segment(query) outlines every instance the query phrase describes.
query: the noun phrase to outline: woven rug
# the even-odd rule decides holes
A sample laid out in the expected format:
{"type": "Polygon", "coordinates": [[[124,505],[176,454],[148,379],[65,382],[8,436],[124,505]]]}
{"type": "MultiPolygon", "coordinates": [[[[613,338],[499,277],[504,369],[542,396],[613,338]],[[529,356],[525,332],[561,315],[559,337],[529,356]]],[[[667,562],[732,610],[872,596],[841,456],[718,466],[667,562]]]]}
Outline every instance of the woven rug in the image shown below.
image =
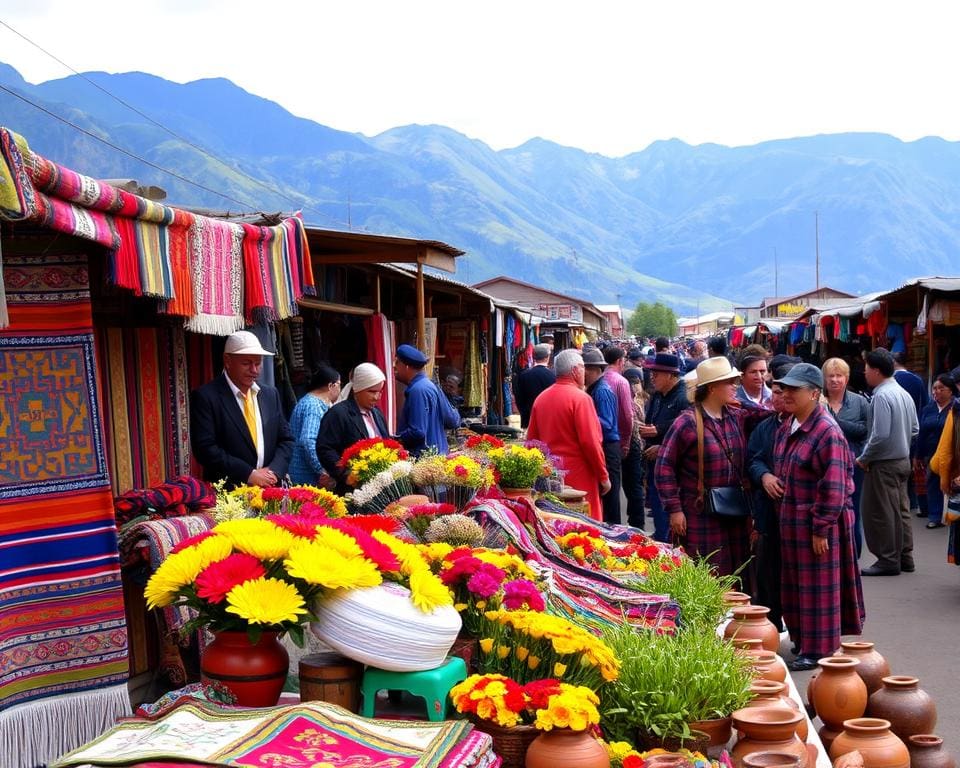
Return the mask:
{"type": "Polygon", "coordinates": [[[119,495],[131,489],[152,487],[172,477],[189,473],[189,418],[187,373],[183,329],[175,327],[154,328],[99,328],[96,333],[100,380],[103,391],[106,443],[113,493],[119,495]]]}
{"type": "Polygon", "coordinates": [[[73,256],[20,257],[6,253],[11,327],[0,332],[0,454],[5,458],[0,464],[0,751],[7,765],[35,765],[98,734],[112,719],[129,711],[125,682],[128,674],[127,639],[111,493],[101,430],[91,314],[84,257],[73,256]]]}
{"type": "Polygon", "coordinates": [[[473,727],[465,721],[428,722],[366,719],[326,702],[310,702],[305,704],[265,709],[228,709],[209,704],[184,704],[157,721],[133,720],[121,723],[91,743],[60,758],[50,768],[90,764],[100,766],[139,764],[151,760],[183,760],[222,766],[276,765],[286,768],[312,768],[319,765],[335,768],[440,768],[447,756],[473,727]]]}

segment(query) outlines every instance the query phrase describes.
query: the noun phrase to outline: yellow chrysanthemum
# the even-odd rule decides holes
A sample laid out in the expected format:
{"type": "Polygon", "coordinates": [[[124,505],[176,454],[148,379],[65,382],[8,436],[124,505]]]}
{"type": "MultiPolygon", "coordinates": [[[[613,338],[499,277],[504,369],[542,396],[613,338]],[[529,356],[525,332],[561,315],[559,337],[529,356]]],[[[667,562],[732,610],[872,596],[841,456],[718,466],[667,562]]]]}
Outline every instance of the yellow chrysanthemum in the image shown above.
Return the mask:
{"type": "Polygon", "coordinates": [[[435,542],[427,544],[417,545],[417,547],[423,555],[429,562],[434,563],[441,561],[448,554],[453,551],[453,547],[445,542],[435,542]]]}
{"type": "Polygon", "coordinates": [[[241,584],[231,589],[227,596],[227,612],[235,614],[253,624],[274,625],[286,622],[299,622],[301,616],[307,613],[303,598],[292,584],[276,579],[261,577],[241,584]]]}
{"type": "Polygon", "coordinates": [[[380,530],[376,530],[372,534],[376,539],[388,547],[397,558],[401,565],[401,574],[407,576],[425,569],[429,569],[429,565],[421,553],[417,546],[402,541],[390,534],[380,530]]]}
{"type": "Polygon", "coordinates": [[[177,590],[193,582],[196,577],[209,563],[203,552],[199,551],[196,547],[189,547],[177,553],[168,556],[160,565],[149,580],[144,592],[148,608],[165,607],[171,604],[175,599],[177,590]]]}
{"type": "Polygon", "coordinates": [[[293,534],[269,521],[257,518],[248,518],[226,521],[217,525],[213,531],[230,539],[235,549],[263,560],[280,560],[286,557],[295,538],[293,534]]]}
{"type": "Polygon", "coordinates": [[[327,549],[332,550],[344,557],[358,557],[363,555],[363,551],[354,538],[340,530],[327,526],[319,526],[314,537],[313,543],[321,545],[327,549]]]}
{"type": "Polygon", "coordinates": [[[360,556],[347,557],[317,542],[311,542],[307,545],[295,547],[284,564],[291,577],[302,579],[310,584],[323,586],[328,589],[353,589],[377,586],[382,582],[382,576],[374,563],[360,556]]]}
{"type": "Polygon", "coordinates": [[[432,613],[437,607],[451,605],[453,601],[452,593],[442,581],[428,569],[424,569],[412,573],[409,580],[412,600],[415,606],[424,613],[432,613]]]}

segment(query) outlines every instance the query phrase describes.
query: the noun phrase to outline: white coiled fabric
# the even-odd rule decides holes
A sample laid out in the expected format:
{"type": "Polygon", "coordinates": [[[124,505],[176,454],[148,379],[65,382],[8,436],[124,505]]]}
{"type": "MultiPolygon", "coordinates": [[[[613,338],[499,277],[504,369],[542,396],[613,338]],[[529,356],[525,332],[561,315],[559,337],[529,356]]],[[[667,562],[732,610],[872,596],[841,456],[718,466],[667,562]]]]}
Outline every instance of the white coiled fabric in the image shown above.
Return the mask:
{"type": "Polygon", "coordinates": [[[371,666],[391,671],[421,671],[441,666],[462,627],[459,613],[451,606],[440,607],[429,613],[422,612],[413,604],[408,588],[389,582],[375,587],[340,591],[317,602],[313,609],[318,621],[310,623],[311,631],[324,642],[346,657],[371,666]]]}

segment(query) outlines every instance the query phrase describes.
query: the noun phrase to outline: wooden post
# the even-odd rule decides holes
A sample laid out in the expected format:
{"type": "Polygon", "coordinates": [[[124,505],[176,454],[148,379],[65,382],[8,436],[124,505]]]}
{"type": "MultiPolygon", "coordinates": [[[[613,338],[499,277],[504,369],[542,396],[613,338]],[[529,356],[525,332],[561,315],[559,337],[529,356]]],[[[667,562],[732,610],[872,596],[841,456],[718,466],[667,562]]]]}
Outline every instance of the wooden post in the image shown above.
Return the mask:
{"type": "Polygon", "coordinates": [[[381,314],[381,276],[378,270],[375,275],[375,284],[374,289],[375,297],[375,310],[377,314],[381,314]]]}
{"type": "Polygon", "coordinates": [[[424,292],[423,269],[422,261],[418,259],[417,266],[416,295],[417,329],[417,347],[424,352],[425,338],[425,305],[424,292]]]}

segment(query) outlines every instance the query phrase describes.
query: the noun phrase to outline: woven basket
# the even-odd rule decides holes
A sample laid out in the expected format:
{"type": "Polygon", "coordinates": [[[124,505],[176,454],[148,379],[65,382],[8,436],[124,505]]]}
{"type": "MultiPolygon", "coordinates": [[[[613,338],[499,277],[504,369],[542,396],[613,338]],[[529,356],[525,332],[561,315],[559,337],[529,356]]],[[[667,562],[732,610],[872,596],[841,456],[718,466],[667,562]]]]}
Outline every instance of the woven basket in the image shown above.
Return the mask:
{"type": "Polygon", "coordinates": [[[524,768],[527,749],[533,741],[541,732],[531,725],[519,725],[507,728],[488,721],[470,716],[469,719],[476,729],[490,735],[493,741],[493,750],[501,758],[503,768],[524,768]]]}

